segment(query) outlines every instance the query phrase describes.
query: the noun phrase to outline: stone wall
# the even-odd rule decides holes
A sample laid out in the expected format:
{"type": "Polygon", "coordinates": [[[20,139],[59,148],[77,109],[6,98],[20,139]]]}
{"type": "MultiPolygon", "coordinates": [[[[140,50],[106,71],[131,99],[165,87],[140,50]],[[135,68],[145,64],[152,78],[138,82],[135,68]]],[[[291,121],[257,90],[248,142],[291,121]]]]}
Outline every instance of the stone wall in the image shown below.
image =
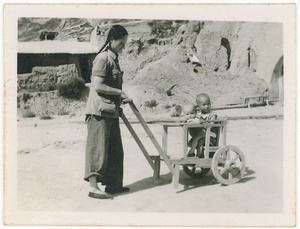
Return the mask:
{"type": "Polygon", "coordinates": [[[57,84],[67,82],[70,78],[74,77],[78,77],[78,72],[76,67],[74,63],[69,65],[52,66],[46,67],[38,67],[38,66],[33,68],[32,73],[26,74],[19,74],[18,77],[18,86],[19,90],[22,89],[30,91],[45,91],[53,89],[55,89],[57,84]]]}

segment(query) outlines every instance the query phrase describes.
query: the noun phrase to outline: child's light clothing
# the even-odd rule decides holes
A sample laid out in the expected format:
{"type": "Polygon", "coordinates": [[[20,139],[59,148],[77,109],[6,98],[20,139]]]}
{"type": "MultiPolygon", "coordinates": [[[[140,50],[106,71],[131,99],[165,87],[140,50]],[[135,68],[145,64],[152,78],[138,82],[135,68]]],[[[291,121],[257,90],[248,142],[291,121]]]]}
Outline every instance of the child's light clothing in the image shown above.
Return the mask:
{"type": "MultiPolygon", "coordinates": [[[[205,121],[217,119],[217,115],[214,113],[210,111],[207,113],[202,113],[201,111],[196,114],[196,119],[197,117],[200,121],[201,123],[201,120],[205,120],[205,121]]],[[[211,144],[214,144],[215,139],[217,137],[216,133],[215,133],[211,131],[210,132],[210,137],[215,138],[213,139],[211,139],[211,144]]],[[[207,128],[203,127],[205,131],[207,130],[205,129],[207,128]]]]}
{"type": "Polygon", "coordinates": [[[201,120],[208,120],[217,119],[217,115],[215,113],[211,112],[211,111],[207,113],[202,113],[201,111],[196,114],[196,118],[197,118],[201,120]]]}

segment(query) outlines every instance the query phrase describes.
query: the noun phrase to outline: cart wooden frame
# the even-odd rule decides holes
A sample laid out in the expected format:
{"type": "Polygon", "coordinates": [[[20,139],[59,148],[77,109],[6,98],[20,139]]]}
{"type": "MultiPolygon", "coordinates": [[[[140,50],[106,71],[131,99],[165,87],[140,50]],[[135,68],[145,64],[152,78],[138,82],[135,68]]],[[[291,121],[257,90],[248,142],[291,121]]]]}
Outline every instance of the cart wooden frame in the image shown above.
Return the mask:
{"type": "Polygon", "coordinates": [[[242,152],[238,147],[231,145],[226,145],[227,120],[215,120],[199,124],[181,123],[162,123],[163,130],[162,139],[162,147],[158,142],[140,113],[132,101],[129,104],[131,108],[157,150],[159,155],[151,156],[149,154],[128,120],[124,114],[121,116],[124,123],[134,138],[154,172],[154,181],[159,180],[160,170],[160,161],[163,160],[171,172],[174,188],[178,187],[179,182],[180,166],[183,166],[185,172],[190,176],[194,178],[199,178],[203,176],[211,169],[215,178],[221,183],[226,185],[233,184],[239,181],[242,177],[246,167],[245,157],[242,152]],[[187,145],[189,137],[188,133],[190,128],[206,128],[206,133],[204,151],[204,158],[192,157],[187,157],[186,153],[188,148],[187,145]],[[172,127],[182,128],[182,137],[183,145],[182,147],[183,157],[179,158],[171,158],[168,154],[167,144],[168,140],[168,129],[172,127]],[[210,145],[210,133],[212,128],[217,128],[218,131],[217,136],[217,144],[213,146],[210,145]],[[200,167],[200,172],[195,171],[200,167]]]}

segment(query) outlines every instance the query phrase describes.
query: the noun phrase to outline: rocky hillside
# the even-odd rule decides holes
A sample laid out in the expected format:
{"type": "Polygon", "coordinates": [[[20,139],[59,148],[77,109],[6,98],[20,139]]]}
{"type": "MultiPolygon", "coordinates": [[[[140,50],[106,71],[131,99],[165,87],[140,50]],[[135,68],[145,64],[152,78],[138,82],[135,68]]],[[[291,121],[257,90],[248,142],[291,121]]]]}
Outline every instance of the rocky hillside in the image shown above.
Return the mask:
{"type": "Polygon", "coordinates": [[[120,57],[120,61],[124,74],[124,88],[140,107],[144,107],[146,101],[156,100],[158,104],[156,110],[167,109],[175,104],[182,104],[188,101],[194,101],[196,95],[203,92],[210,94],[214,106],[223,106],[227,104],[242,103],[244,96],[261,95],[268,87],[267,82],[255,76],[262,47],[268,43],[266,33],[270,30],[281,32],[282,28],[280,24],[272,23],[228,22],[188,21],[179,20],[175,21],[100,19],[71,19],[19,18],[19,41],[37,41],[42,31],[54,31],[58,33],[55,39],[60,40],[77,39],[79,41],[92,42],[100,47],[104,42],[107,31],[111,25],[118,23],[126,27],[129,33],[129,39],[125,49],[120,57]],[[166,90],[174,85],[171,93],[167,95],[166,90]],[[191,58],[194,55],[194,64],[191,58]]]}

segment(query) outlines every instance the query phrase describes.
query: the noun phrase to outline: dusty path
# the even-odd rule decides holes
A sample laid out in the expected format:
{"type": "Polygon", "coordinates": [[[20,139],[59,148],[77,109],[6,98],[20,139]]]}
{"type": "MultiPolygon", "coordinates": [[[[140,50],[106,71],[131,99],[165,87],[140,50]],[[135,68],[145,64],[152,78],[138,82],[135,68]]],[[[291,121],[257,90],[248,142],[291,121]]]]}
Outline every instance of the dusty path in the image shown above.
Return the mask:
{"type": "MultiPolygon", "coordinates": [[[[165,164],[162,163],[160,183],[154,184],[152,177],[152,170],[125,126],[121,125],[125,155],[125,169],[124,184],[132,190],[128,193],[117,196],[112,200],[100,200],[88,198],[88,183],[83,181],[84,155],[86,132],[86,124],[71,122],[67,119],[60,118],[52,120],[25,119],[18,122],[18,210],[57,211],[70,211],[143,212],[164,212],[243,213],[274,213],[281,212],[283,199],[283,120],[270,119],[229,121],[228,130],[228,143],[238,146],[245,154],[247,166],[245,177],[237,184],[229,186],[220,185],[210,172],[202,179],[194,180],[181,171],[179,188],[175,191],[171,183],[171,176],[165,164]]],[[[180,155],[182,153],[177,150],[180,144],[180,136],[178,131],[174,130],[170,135],[169,146],[169,152],[180,155]]],[[[138,125],[134,124],[134,128],[142,139],[151,154],[158,154],[147,137],[143,129],[138,125]]],[[[151,124],[150,128],[160,143],[162,127],[157,124],[151,124]]]]}

